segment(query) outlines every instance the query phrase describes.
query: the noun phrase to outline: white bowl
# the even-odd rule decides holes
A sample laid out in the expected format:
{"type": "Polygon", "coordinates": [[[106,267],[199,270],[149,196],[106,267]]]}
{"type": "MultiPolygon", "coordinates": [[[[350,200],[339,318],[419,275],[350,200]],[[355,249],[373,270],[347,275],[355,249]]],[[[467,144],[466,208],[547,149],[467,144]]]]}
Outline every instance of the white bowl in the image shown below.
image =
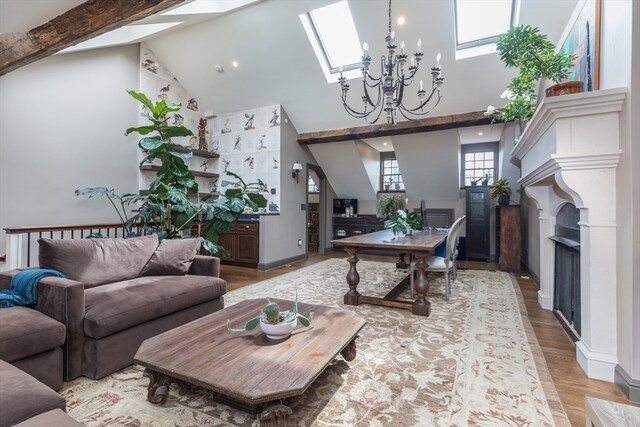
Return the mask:
{"type": "Polygon", "coordinates": [[[261,330],[265,333],[268,338],[276,340],[283,339],[289,337],[293,331],[297,327],[298,321],[297,317],[293,321],[286,323],[277,324],[277,325],[266,323],[260,320],[260,326],[261,330]]]}

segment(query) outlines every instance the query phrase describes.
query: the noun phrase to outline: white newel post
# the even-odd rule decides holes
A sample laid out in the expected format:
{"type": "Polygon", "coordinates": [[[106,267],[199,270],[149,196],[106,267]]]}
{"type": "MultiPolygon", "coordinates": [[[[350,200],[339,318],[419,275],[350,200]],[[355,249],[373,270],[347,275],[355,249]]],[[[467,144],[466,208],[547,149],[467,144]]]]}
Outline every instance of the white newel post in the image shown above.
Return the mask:
{"type": "Polygon", "coordinates": [[[23,239],[23,234],[8,234],[6,242],[6,266],[8,270],[11,270],[22,267],[23,239]]]}

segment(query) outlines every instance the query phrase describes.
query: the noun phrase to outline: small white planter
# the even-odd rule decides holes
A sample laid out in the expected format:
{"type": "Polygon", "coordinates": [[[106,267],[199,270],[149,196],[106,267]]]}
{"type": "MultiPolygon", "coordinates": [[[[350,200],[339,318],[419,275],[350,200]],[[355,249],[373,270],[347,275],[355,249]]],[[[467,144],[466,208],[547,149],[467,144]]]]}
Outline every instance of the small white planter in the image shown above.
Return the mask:
{"type": "Polygon", "coordinates": [[[263,322],[264,321],[260,320],[260,326],[261,330],[265,333],[267,337],[271,339],[278,340],[286,338],[290,336],[297,326],[298,322],[297,318],[292,321],[287,323],[276,324],[276,325],[263,322]]]}

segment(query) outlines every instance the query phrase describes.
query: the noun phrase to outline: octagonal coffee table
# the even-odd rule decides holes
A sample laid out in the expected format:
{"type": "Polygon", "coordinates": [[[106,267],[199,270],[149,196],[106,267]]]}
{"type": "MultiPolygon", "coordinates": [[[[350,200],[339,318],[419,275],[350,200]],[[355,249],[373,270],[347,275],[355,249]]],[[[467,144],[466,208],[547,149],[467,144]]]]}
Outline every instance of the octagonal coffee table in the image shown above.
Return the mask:
{"type": "MultiPolygon", "coordinates": [[[[366,321],[354,313],[331,307],[298,303],[300,314],[314,313],[313,328],[298,327],[288,339],[270,340],[258,329],[238,334],[227,331],[227,319],[236,327],[241,327],[249,320],[255,317],[266,304],[267,299],[253,299],[244,301],[144,341],[134,359],[136,363],[145,367],[144,376],[150,379],[147,398],[152,403],[161,404],[166,401],[170,384],[174,383],[180,386],[182,392],[193,387],[200,387],[213,392],[214,399],[244,411],[259,415],[261,426],[285,426],[292,410],[283,403],[283,399],[303,394],[312,383],[340,353],[348,362],[355,358],[357,333],[364,327],[366,321]]],[[[293,309],[293,301],[271,300],[278,303],[282,310],[293,309]]]]}

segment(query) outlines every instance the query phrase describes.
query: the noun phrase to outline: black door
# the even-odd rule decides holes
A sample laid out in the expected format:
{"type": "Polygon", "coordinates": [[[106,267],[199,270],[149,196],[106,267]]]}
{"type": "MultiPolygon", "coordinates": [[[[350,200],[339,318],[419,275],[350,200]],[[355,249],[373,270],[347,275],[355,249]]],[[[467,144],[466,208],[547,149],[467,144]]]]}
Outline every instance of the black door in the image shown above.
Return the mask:
{"type": "Polygon", "coordinates": [[[466,187],[466,254],[468,259],[489,260],[490,213],[490,187],[472,187],[466,187]]]}

